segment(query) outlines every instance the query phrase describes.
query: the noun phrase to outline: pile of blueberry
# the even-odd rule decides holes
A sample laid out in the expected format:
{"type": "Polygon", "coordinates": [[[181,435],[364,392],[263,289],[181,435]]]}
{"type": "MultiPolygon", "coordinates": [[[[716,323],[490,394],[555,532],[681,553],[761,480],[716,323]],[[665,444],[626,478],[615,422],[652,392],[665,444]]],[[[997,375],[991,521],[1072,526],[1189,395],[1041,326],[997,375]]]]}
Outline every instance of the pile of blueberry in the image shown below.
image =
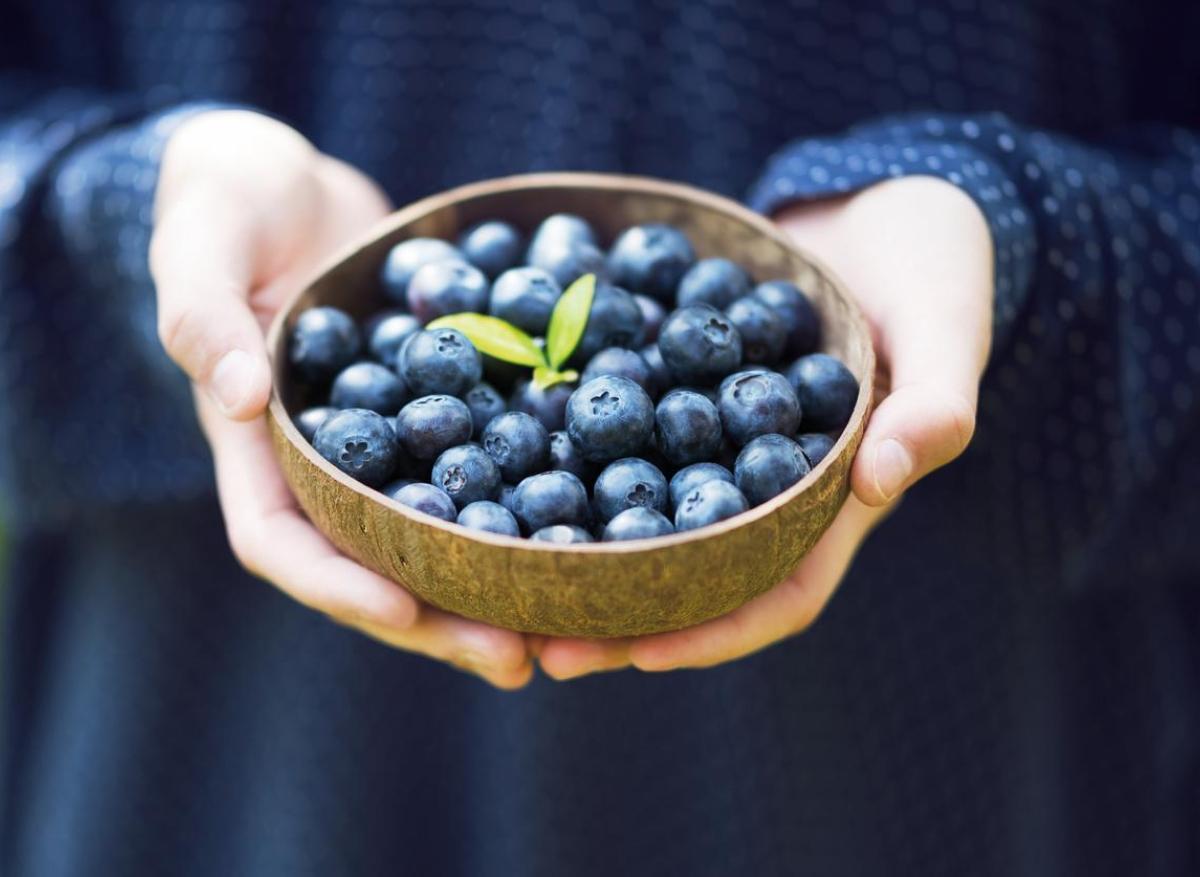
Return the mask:
{"type": "Polygon", "coordinates": [[[604,253],[593,228],[577,215],[557,214],[541,222],[528,241],[509,223],[491,220],[471,227],[454,244],[434,238],[411,238],[392,248],[381,271],[382,292],[391,305],[359,325],[343,310],[318,306],[300,314],[290,334],[289,360],[296,384],[313,404],[296,417],[297,428],[332,465],[410,508],[470,528],[558,543],[648,538],[709,525],[764,502],[800,480],[827,454],[855,408],[858,383],[841,361],[818,351],[822,326],[810,301],[794,284],[780,279],[756,283],[741,266],[724,258],[697,259],[687,236],[672,226],[653,224],[628,227],[604,253]],[[567,364],[582,373],[564,372],[549,384],[524,367],[480,352],[463,330],[425,326],[441,317],[472,312],[491,315],[542,342],[563,290],[586,274],[596,277],[589,312],[567,364]]]}

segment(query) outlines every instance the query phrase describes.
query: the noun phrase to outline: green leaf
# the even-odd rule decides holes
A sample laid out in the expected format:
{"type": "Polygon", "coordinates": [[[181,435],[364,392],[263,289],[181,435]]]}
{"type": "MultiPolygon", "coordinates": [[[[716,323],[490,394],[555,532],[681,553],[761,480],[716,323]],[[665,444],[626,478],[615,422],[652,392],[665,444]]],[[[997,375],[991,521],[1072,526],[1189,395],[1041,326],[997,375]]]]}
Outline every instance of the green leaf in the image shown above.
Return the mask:
{"type": "Polygon", "coordinates": [[[529,335],[507,322],[496,317],[470,312],[465,312],[444,316],[429,323],[427,329],[453,328],[463,333],[480,352],[509,363],[536,368],[546,364],[545,357],[529,335]]]}
{"type": "Polygon", "coordinates": [[[551,368],[558,369],[571,356],[583,335],[589,318],[596,285],[596,275],[589,273],[577,278],[557,301],[549,323],[546,340],[547,360],[551,368]]]}
{"type": "Polygon", "coordinates": [[[540,390],[544,390],[558,383],[576,381],[580,375],[574,370],[567,370],[560,372],[546,366],[538,366],[534,371],[532,380],[535,387],[540,390]]]}

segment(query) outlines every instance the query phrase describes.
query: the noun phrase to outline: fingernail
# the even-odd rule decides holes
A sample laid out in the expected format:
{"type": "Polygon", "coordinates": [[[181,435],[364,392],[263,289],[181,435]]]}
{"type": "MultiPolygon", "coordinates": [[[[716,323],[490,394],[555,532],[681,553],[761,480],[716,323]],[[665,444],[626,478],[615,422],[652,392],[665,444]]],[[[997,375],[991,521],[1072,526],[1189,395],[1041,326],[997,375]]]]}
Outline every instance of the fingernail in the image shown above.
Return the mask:
{"type": "Polygon", "coordinates": [[[235,348],[223,355],[211,373],[209,380],[209,393],[225,415],[236,410],[252,391],[253,359],[247,352],[235,348]]]}
{"type": "Polygon", "coordinates": [[[914,470],[913,460],[905,446],[897,439],[889,438],[882,441],[875,452],[873,473],[877,489],[889,501],[897,496],[914,470]]]}

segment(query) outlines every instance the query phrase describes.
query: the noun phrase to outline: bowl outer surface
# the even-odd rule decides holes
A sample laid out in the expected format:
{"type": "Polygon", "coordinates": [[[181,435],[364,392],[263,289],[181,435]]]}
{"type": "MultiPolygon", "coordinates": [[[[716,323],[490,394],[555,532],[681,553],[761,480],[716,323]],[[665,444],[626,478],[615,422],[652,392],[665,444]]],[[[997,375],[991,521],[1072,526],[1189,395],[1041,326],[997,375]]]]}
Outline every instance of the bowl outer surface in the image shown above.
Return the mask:
{"type": "Polygon", "coordinates": [[[784,578],[824,532],[847,497],[849,467],[860,442],[871,403],[875,365],[868,327],[857,307],[829,271],[797,248],[768,220],[727,199],[686,186],[638,177],[556,172],[505,178],[462,187],[415,203],[379,223],[362,242],[344,251],[282,308],[269,333],[276,389],[267,413],[275,448],[287,481],[309,519],[348,557],[403,585],[434,606],[511,629],[557,635],[612,637],[679,629],[731,611],[784,578]],[[594,224],[605,246],[625,227],[647,221],[677,224],[690,236],[699,257],[724,255],[745,265],[758,280],[790,278],[811,296],[824,323],[823,349],[841,358],[859,380],[860,392],[852,419],[828,456],[795,487],[731,521],[654,540],[560,546],[471,531],[415,513],[340,472],[320,458],[294,427],[290,416],[309,402],[286,381],[286,333],[302,310],[317,305],[339,306],[360,320],[385,305],[377,278],[387,252],[396,242],[418,235],[453,239],[461,228],[485,218],[503,218],[528,231],[542,218],[554,212],[575,212],[594,224]]]}

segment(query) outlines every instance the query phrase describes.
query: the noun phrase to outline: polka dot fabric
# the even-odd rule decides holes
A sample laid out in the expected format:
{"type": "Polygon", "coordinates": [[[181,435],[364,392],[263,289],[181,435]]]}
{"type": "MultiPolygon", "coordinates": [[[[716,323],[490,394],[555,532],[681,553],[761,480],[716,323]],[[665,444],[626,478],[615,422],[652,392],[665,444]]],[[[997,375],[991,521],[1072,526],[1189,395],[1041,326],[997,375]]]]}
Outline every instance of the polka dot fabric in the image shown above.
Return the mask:
{"type": "Polygon", "coordinates": [[[1184,875],[1200,870],[1200,645],[1197,396],[1200,391],[1200,114],[1197,4],[970,0],[734,3],[711,0],[460,0],[111,0],[13,0],[0,27],[0,490],[8,532],[0,713],[0,873],[7,875],[673,874],[1184,875]],[[863,548],[836,599],[811,631],[754,657],[706,673],[618,674],[504,695],[434,663],[383,648],[304,610],[239,570],[229,554],[186,384],[158,347],[147,253],[158,159],[174,125],[211,102],[246,104],[281,118],[378,180],[398,204],[461,182],[530,170],[573,168],[657,174],[744,197],[762,211],[907,174],[933,174],[964,188],[984,210],[996,245],[996,337],[974,443],[963,459],[922,482],[863,548]]]}

